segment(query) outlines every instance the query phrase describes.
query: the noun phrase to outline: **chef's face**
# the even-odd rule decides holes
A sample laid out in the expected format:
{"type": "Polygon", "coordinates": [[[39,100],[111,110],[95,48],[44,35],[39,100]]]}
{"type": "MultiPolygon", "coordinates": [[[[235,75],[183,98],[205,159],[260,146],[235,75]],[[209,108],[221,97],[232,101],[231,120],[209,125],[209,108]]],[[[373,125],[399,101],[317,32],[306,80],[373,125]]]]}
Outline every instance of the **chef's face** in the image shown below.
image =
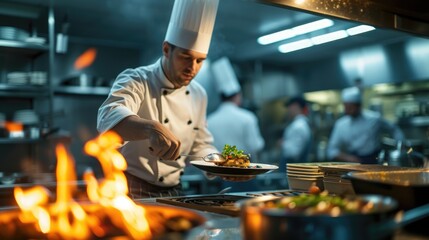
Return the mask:
{"type": "Polygon", "coordinates": [[[168,42],[164,42],[163,47],[164,60],[163,65],[165,73],[170,82],[174,85],[175,88],[179,88],[183,86],[187,86],[191,81],[197,74],[201,68],[205,59],[206,59],[207,55],[202,53],[197,52],[170,45],[168,42]]]}
{"type": "Polygon", "coordinates": [[[293,103],[288,106],[287,107],[287,117],[288,119],[292,119],[297,115],[299,114],[301,109],[298,103],[293,103]]]}
{"type": "Polygon", "coordinates": [[[344,113],[353,117],[359,115],[360,111],[360,107],[361,105],[357,103],[350,103],[344,102],[344,113]]]}

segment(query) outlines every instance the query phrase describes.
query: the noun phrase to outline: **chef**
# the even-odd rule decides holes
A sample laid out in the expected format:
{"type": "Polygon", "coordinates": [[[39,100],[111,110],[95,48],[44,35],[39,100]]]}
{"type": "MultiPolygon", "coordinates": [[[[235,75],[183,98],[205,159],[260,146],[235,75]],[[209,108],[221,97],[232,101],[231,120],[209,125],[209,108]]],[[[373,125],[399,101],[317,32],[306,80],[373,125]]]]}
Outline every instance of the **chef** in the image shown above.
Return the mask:
{"type": "Polygon", "coordinates": [[[186,160],[181,154],[189,154],[201,156],[218,151],[212,144],[213,138],[206,126],[207,94],[201,85],[193,80],[201,68],[207,56],[215,21],[218,4],[218,0],[175,0],[166,36],[162,46],[162,57],[153,64],[132,69],[127,69],[118,75],[107,98],[98,111],[97,129],[102,133],[112,129],[121,135],[124,141],[121,151],[128,163],[128,167],[125,173],[128,181],[129,193],[132,198],[138,198],[176,196],[181,194],[180,176],[185,172],[186,160]]]}
{"type": "Polygon", "coordinates": [[[404,137],[402,131],[395,125],[382,118],[379,113],[366,110],[362,110],[362,99],[360,89],[356,87],[347,88],[342,91],[342,99],[344,106],[345,115],[337,120],[335,124],[329,140],[327,152],[328,157],[332,160],[351,162],[357,162],[367,164],[376,164],[378,155],[381,148],[381,138],[384,134],[388,135],[398,141],[402,141],[404,137]]]}
{"type": "Polygon", "coordinates": [[[220,95],[222,102],[216,110],[208,116],[208,127],[214,138],[214,145],[219,149],[223,149],[225,144],[234,145],[239,149],[244,151],[246,153],[251,154],[252,158],[256,157],[258,152],[263,149],[265,142],[261,135],[256,115],[248,110],[241,108],[242,98],[241,88],[231,64],[227,57],[223,57],[212,64],[212,69],[216,82],[218,91],[220,95]]]}
{"type": "MultiPolygon", "coordinates": [[[[231,64],[227,57],[223,57],[212,63],[212,69],[215,80],[222,102],[216,110],[208,116],[208,127],[214,137],[214,144],[218,149],[222,150],[226,144],[237,146],[237,149],[242,150],[246,153],[251,155],[251,162],[257,162],[257,154],[263,149],[265,142],[261,135],[256,115],[250,111],[241,107],[242,97],[241,88],[231,64]]],[[[231,191],[258,191],[259,185],[257,179],[251,180],[252,177],[237,178],[223,177],[224,180],[221,186],[223,188],[231,188],[231,191]]]]}
{"type": "Polygon", "coordinates": [[[307,101],[301,96],[294,96],[284,103],[287,108],[287,117],[290,121],[289,125],[285,128],[281,142],[282,156],[282,160],[278,171],[285,171],[286,163],[299,163],[308,162],[312,143],[312,133],[308,117],[307,118],[309,111],[307,101]]]}

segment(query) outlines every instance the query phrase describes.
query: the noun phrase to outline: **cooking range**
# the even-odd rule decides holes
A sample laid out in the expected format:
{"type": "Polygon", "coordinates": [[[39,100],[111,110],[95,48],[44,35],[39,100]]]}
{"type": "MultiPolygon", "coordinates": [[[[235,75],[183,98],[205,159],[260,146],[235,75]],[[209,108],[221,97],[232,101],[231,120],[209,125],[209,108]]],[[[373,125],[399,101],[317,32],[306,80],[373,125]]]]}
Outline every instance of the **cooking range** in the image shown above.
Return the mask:
{"type": "Polygon", "coordinates": [[[232,216],[239,216],[240,209],[234,205],[239,200],[262,196],[295,196],[300,194],[303,192],[292,190],[279,190],[275,191],[254,192],[244,193],[219,194],[201,195],[192,195],[188,196],[176,197],[156,198],[156,202],[172,205],[198,210],[227,215],[232,216]]]}

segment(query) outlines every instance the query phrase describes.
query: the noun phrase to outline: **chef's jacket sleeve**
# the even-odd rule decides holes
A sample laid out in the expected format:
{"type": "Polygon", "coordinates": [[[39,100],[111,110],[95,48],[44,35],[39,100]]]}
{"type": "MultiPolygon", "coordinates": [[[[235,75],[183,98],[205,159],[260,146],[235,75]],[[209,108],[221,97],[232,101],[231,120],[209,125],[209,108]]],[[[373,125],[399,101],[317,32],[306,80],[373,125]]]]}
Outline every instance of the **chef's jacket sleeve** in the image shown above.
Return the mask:
{"type": "Polygon", "coordinates": [[[327,157],[332,160],[340,154],[341,144],[341,128],[338,124],[338,120],[335,124],[330,137],[329,140],[327,148],[327,157]]]}
{"type": "Polygon", "coordinates": [[[110,92],[107,98],[98,110],[97,125],[98,132],[105,132],[109,130],[122,120],[128,116],[137,115],[138,110],[141,103],[144,99],[143,98],[145,90],[144,85],[140,79],[139,73],[132,69],[127,69],[119,75],[114,83],[110,92]]]}

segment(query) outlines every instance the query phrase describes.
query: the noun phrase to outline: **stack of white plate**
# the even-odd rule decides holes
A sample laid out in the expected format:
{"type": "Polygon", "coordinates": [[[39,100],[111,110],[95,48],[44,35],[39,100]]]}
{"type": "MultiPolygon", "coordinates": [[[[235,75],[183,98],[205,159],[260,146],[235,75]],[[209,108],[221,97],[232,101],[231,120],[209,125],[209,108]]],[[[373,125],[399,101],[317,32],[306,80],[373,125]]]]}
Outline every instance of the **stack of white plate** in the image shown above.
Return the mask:
{"type": "Polygon", "coordinates": [[[294,190],[308,191],[311,186],[314,185],[318,186],[321,190],[325,190],[326,185],[324,183],[324,179],[326,176],[320,167],[327,166],[355,165],[360,163],[336,162],[315,162],[313,163],[291,163],[287,164],[287,175],[289,187],[294,190]]]}
{"type": "Polygon", "coordinates": [[[5,26],[0,26],[0,39],[16,40],[23,41],[29,37],[29,33],[27,31],[13,27],[5,26]]]}
{"type": "Polygon", "coordinates": [[[43,71],[36,71],[32,72],[11,72],[7,74],[7,84],[24,85],[28,84],[37,85],[45,85],[47,82],[47,73],[43,71]]]}
{"type": "Polygon", "coordinates": [[[13,117],[13,121],[22,123],[24,125],[36,125],[39,123],[39,119],[38,115],[33,111],[35,110],[27,109],[23,109],[25,110],[20,110],[15,112],[13,117]]]}
{"type": "Polygon", "coordinates": [[[29,75],[30,84],[37,85],[45,85],[47,82],[47,73],[42,71],[33,71],[35,72],[30,72],[29,75]]]}
{"type": "Polygon", "coordinates": [[[314,185],[318,186],[322,190],[324,189],[323,182],[323,171],[322,173],[317,165],[321,163],[288,163],[287,166],[287,175],[289,187],[293,190],[304,191],[308,191],[311,186],[314,185]]]}
{"type": "Polygon", "coordinates": [[[6,77],[7,77],[7,82],[8,84],[23,85],[27,84],[29,80],[29,74],[26,72],[11,72],[9,73],[8,73],[6,77]]]}

